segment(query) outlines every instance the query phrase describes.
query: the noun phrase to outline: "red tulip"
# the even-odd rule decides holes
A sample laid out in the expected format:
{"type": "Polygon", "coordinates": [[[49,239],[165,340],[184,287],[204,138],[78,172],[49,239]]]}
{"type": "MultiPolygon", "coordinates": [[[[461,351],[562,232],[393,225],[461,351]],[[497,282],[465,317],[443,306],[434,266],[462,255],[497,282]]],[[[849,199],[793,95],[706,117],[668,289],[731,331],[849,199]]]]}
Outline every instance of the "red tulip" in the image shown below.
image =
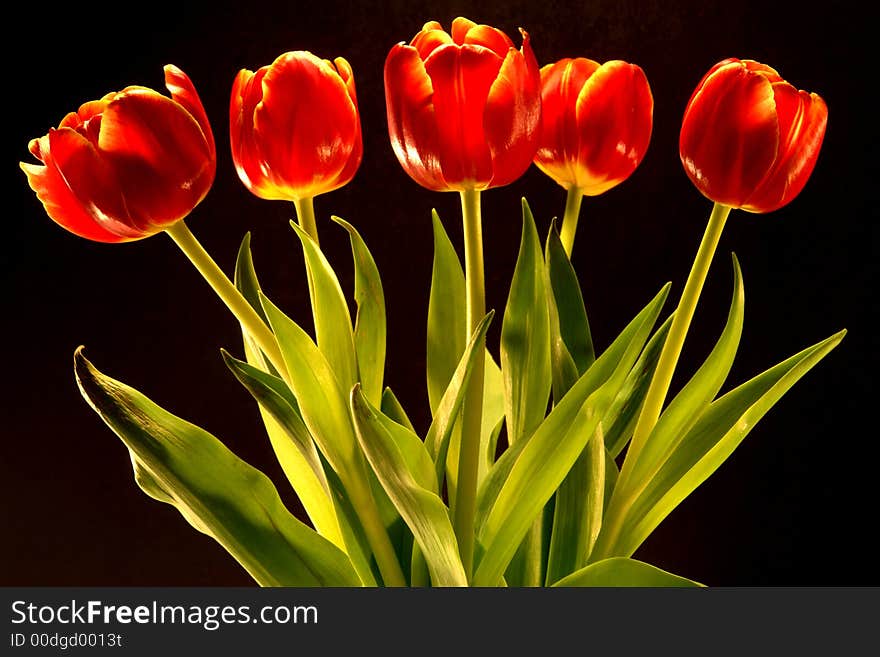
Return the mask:
{"type": "Polygon", "coordinates": [[[143,238],[165,229],[187,215],[206,195],[214,179],[216,164],[214,140],[206,114],[191,81],[180,69],[170,65],[164,69],[169,98],[145,87],[133,86],[82,105],[77,112],[71,112],[47,135],[29,142],[29,150],[43,165],[20,163],[30,185],[53,220],[74,234],[100,242],[125,242],[143,238]]]}
{"type": "Polygon", "coordinates": [[[773,68],[750,60],[727,59],[715,65],[699,83],[686,108],[680,136],[680,156],[687,174],[704,195],[717,203],[758,213],[770,212],[790,202],[802,189],[814,168],[824,135],[827,121],[827,106],[818,95],[798,90],[782,79],[773,68]]]}
{"type": "Polygon", "coordinates": [[[344,58],[339,57],[332,63],[305,51],[283,53],[270,65],[253,72],[246,70],[240,71],[233,85],[230,109],[230,133],[233,159],[240,178],[250,191],[264,199],[293,200],[313,197],[336,189],[348,183],[354,176],[362,157],[362,137],[352,69],[344,58]]]}
{"type": "Polygon", "coordinates": [[[601,65],[589,59],[562,59],[541,69],[543,126],[535,163],[545,173],[566,189],[574,187],[591,196],[601,194],[629,177],[642,160],[649,144],[652,128],[653,100],[648,82],[640,67],[621,61],[610,61],[601,65]]]}
{"type": "Polygon", "coordinates": [[[509,184],[524,173],[535,154],[541,115],[539,70],[524,30],[522,48],[517,50],[508,36],[496,28],[476,24],[464,18],[455,18],[450,35],[436,21],[428,22],[407,46],[403,41],[392,48],[386,60],[384,74],[388,123],[392,146],[402,166],[415,181],[431,190],[480,190],[509,184]]]}

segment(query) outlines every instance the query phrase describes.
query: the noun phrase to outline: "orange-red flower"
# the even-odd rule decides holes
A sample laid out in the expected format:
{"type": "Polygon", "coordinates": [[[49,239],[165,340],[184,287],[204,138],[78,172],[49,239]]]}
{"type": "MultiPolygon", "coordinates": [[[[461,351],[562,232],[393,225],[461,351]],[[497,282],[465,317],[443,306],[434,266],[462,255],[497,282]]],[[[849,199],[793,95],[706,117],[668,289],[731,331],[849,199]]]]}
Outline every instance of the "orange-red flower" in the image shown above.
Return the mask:
{"type": "Polygon", "coordinates": [[[583,58],[561,60],[541,68],[542,100],[542,121],[541,138],[534,162],[540,169],[566,189],[574,187],[591,196],[601,194],[628,178],[644,158],[652,133],[653,99],[646,76],[640,67],[621,61],[610,61],[602,64],[583,58]]]}
{"type": "Polygon", "coordinates": [[[536,151],[541,112],[539,70],[525,31],[521,49],[516,49],[509,37],[500,30],[459,17],[454,20],[450,35],[435,21],[428,22],[407,46],[403,41],[392,48],[386,60],[384,74],[388,123],[392,146],[403,168],[419,184],[436,191],[473,189],[480,190],[509,184],[525,172],[536,151]]]}
{"type": "Polygon", "coordinates": [[[798,90],[786,81],[771,67],[751,60],[727,59],[715,65],[699,83],[686,107],[680,137],[680,157],[688,176],[704,195],[715,202],[757,213],[770,212],[790,202],[802,189],[814,168],[825,132],[827,117],[827,105],[817,94],[798,90]]]}
{"type": "Polygon", "coordinates": [[[43,165],[20,163],[30,185],[53,220],[74,234],[100,242],[124,242],[143,238],[161,231],[186,216],[206,195],[214,179],[216,164],[214,140],[208,120],[198,95],[189,78],[179,68],[169,65],[164,68],[166,86],[171,94],[170,98],[144,87],[132,86],[87,103],[65,116],[57,129],[50,129],[48,135],[30,141],[29,150],[43,165]]]}
{"type": "Polygon", "coordinates": [[[233,159],[240,178],[250,191],[264,199],[292,200],[312,197],[341,187],[352,179],[362,159],[362,137],[352,69],[345,59],[323,60],[306,51],[283,53],[270,65],[253,72],[246,70],[240,71],[233,85],[230,108],[230,134],[233,159]]]}

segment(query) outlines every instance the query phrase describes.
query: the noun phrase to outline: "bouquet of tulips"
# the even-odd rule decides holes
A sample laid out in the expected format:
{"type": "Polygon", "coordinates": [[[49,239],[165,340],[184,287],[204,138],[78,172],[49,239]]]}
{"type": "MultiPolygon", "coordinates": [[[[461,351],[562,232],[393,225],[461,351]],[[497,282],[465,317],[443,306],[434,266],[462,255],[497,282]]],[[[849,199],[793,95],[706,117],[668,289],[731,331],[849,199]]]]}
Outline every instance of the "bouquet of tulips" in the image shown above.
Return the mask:
{"type": "Polygon", "coordinates": [[[293,201],[297,220],[290,223],[303,247],[315,332],[313,338],[261,291],[246,234],[230,281],[183,223],[213,184],[217,160],[211,125],[192,81],[175,66],[164,68],[169,97],[137,85],[84,104],[29,147],[40,164],[20,165],[50,218],[74,234],[101,242],[130,242],[164,231],[178,245],[241,324],[244,347],[222,354],[232,374],[255,399],[277,459],[308,515],[308,525],[287,511],[270,479],[232,453],[215,437],[158,406],[145,395],[97,370],[78,349],[74,369],[83,396],[129,449],[137,485],[150,497],[175,506],[194,528],[215,538],[262,586],[689,586],[697,584],[631,557],[665,517],[721,465],[774,403],[843,339],[843,330],[720,395],[743,330],[744,283],[735,257],[730,312],[714,348],[691,378],[667,401],[673,374],[711,262],[731,209],[767,213],[793,200],[811,175],[824,135],[828,111],[820,96],[795,89],[766,64],[728,58],[709,70],[687,103],[680,134],[680,155],[686,174],[714,206],[681,298],[664,312],[669,283],[642,307],[611,343],[595,350],[579,282],[570,260],[583,196],[596,196],[624,181],[639,166],[650,141],[654,100],[643,69],[625,62],[567,59],[539,68],[525,30],[520,48],[501,30],[457,17],[449,34],[435,21],[388,53],[384,74],[390,144],[406,173],[427,190],[460,192],[462,209],[464,268],[438,216],[433,214],[434,256],[427,325],[426,379],[432,422],[418,429],[383,378],[386,356],[385,300],[379,272],[364,238],[350,222],[332,217],[349,235],[355,272],[353,318],[336,274],[321,249],[313,198],[350,183],[362,161],[362,138],[353,71],[346,59],[323,60],[306,51],[288,52],[255,72],[242,70],[233,83],[229,121],[233,160],[241,181],[258,198],[293,201]],[[521,246],[502,318],[485,308],[480,192],[514,182],[533,163],[568,192],[562,220],[540,236],[528,204],[523,200],[521,246]],[[487,327],[502,321],[498,358],[486,346],[487,327]]]}

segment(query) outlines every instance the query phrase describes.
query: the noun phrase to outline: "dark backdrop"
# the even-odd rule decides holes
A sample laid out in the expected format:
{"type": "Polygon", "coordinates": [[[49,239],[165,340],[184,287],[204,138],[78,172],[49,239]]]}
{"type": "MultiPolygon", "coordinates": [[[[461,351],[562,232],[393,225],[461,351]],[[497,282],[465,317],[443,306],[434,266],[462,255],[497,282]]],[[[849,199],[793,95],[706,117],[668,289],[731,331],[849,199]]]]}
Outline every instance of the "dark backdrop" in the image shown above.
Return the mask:
{"type": "MultiPolygon", "coordinates": [[[[227,144],[228,96],[236,71],[266,65],[285,50],[308,49],[324,57],[346,56],[355,69],[365,140],[365,159],[352,185],[316,200],[323,246],[348,291],[352,283],[348,238],[326,218],[333,212],[354,222],[372,248],[383,276],[389,315],[388,382],[423,428],[428,421],[423,369],[431,249],[430,208],[437,207],[459,249],[461,237],[457,195],[429,193],[412,182],[398,166],[387,139],[382,81],[383,59],[394,42],[410,39],[429,18],[448,24],[460,13],[515,34],[519,25],[529,29],[540,64],[566,56],[629,60],[644,67],[655,97],[654,134],[646,158],[630,180],[599,198],[585,200],[575,255],[598,348],[602,348],[667,279],[677,299],[712,205],[691,186],[678,160],[677,139],[682,111],[694,86],[711,64],[731,55],[770,63],[796,86],[822,94],[830,109],[828,132],[815,172],[799,198],[767,217],[734,212],[723,236],[680,368],[690,374],[709,350],[723,324],[731,290],[729,251],[736,251],[743,265],[747,297],[745,331],[728,388],[846,326],[850,335],[767,415],[728,462],[660,526],[635,556],[712,585],[879,584],[868,534],[876,518],[877,429],[873,381],[877,342],[869,314],[875,303],[876,212],[866,204],[875,172],[876,130],[868,121],[864,19],[839,3],[827,14],[804,3],[611,1],[389,2],[381,5],[327,0],[319,2],[141,3],[122,13],[100,4],[56,15],[37,3],[23,3],[7,37],[6,84],[5,216],[2,261],[3,340],[0,585],[192,585],[249,584],[250,578],[215,542],[190,528],[173,508],[150,500],[135,486],[126,449],[82,400],[74,382],[71,353],[81,343],[98,368],[134,386],[168,409],[214,433],[243,458],[270,474],[291,510],[299,510],[263,434],[255,406],[218,356],[221,346],[240,354],[239,327],[168,238],[162,235],[126,245],[103,245],[76,238],[49,221],[18,169],[29,139],[43,134],[80,103],[134,83],[162,89],[162,64],[175,63],[190,75],[203,98],[219,147],[215,187],[187,222],[227,272],[244,231],[251,230],[257,267],[269,296],[307,327],[311,324],[301,251],[288,223],[293,207],[252,197],[236,179],[227,144]]],[[[563,205],[564,192],[534,168],[510,187],[487,192],[483,199],[489,306],[503,310],[520,234],[519,197],[528,196],[543,234],[563,205]]],[[[500,321],[489,336],[496,354],[500,321]]]]}

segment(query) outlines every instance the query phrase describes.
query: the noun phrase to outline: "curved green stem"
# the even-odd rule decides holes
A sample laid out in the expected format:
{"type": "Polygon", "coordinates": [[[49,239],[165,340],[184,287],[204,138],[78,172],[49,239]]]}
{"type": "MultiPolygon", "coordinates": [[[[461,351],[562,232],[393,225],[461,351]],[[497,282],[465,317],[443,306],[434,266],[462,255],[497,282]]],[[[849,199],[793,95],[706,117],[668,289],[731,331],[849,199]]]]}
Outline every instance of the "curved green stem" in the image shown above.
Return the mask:
{"type": "Polygon", "coordinates": [[[731,208],[721,204],[715,203],[709,221],[683,291],[647,393],[624,464],[619,485],[623,485],[629,475],[642,448],[658,421],[705,279],[731,208]]]}
{"type": "MultiPolygon", "coordinates": [[[[473,368],[462,412],[462,433],[460,446],[458,475],[453,522],[463,564],[469,577],[473,566],[474,528],[481,433],[485,355],[485,345],[480,345],[476,348],[473,368]]],[[[485,296],[480,197],[480,192],[475,190],[461,191],[461,197],[464,233],[467,298],[467,323],[469,333],[473,332],[485,314],[485,296]]]]}
{"type": "Polygon", "coordinates": [[[583,195],[583,189],[573,186],[567,190],[566,204],[560,234],[560,239],[567,255],[571,257],[583,195]]]}
{"type": "Polygon", "coordinates": [[[263,321],[194,236],[182,219],[165,230],[192,263],[269,359],[273,366],[286,377],[287,371],[274,335],[263,321]]]}
{"type": "Polygon", "coordinates": [[[298,222],[301,228],[319,245],[319,240],[316,220],[314,210],[313,197],[305,197],[303,198],[294,200],[298,222]]]}

